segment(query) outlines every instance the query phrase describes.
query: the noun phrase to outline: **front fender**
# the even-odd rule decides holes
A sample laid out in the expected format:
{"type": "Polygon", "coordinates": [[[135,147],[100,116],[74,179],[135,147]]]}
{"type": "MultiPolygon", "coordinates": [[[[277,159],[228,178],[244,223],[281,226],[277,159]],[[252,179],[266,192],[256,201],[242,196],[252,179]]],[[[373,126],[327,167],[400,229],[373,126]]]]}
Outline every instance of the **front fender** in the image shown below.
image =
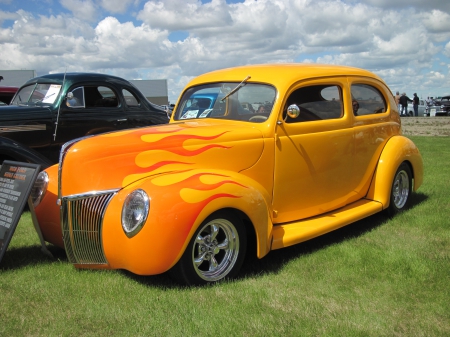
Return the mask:
{"type": "Polygon", "coordinates": [[[126,269],[137,274],[148,275],[162,273],[171,268],[180,258],[187,246],[194,232],[207,217],[218,210],[230,208],[239,210],[247,215],[254,227],[257,238],[257,254],[260,258],[269,252],[272,233],[272,224],[269,214],[270,199],[267,191],[255,181],[239,173],[216,170],[205,170],[197,169],[189,171],[169,173],[143,179],[124,188],[112,199],[105,214],[102,234],[104,251],[110,267],[116,269],[126,269]],[[151,199],[149,216],[141,231],[130,239],[125,235],[121,225],[121,216],[122,206],[127,195],[132,191],[138,188],[145,190],[151,199]]]}
{"type": "Polygon", "coordinates": [[[383,206],[383,210],[389,206],[390,200],[391,189],[395,173],[402,162],[406,161],[410,165],[414,181],[413,188],[415,192],[421,185],[423,181],[423,162],[419,150],[411,140],[403,136],[394,136],[388,140],[380,156],[374,176],[366,198],[372,200],[379,201],[383,206]]]}
{"type": "Polygon", "coordinates": [[[39,205],[35,209],[36,214],[39,224],[42,233],[45,241],[49,242],[59,247],[64,248],[60,216],[60,208],[57,204],[58,192],[58,165],[56,164],[45,170],[49,177],[47,189],[39,205]]]}
{"type": "Polygon", "coordinates": [[[16,141],[4,137],[0,137],[0,156],[1,162],[6,159],[10,159],[15,161],[31,163],[39,164],[42,170],[54,164],[50,160],[42,155],[38,152],[16,141]]]}

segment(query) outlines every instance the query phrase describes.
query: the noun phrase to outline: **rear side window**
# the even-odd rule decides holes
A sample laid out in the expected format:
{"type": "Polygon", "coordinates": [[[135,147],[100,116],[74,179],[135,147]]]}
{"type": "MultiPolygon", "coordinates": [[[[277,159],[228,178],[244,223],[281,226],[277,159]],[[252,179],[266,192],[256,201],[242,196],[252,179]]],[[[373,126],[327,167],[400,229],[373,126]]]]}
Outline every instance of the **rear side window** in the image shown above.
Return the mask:
{"type": "Polygon", "coordinates": [[[343,116],[342,92],[340,87],[335,85],[314,85],[300,88],[294,91],[288,98],[284,111],[284,119],[285,117],[287,108],[291,105],[297,105],[300,111],[300,115],[294,119],[287,117],[286,123],[293,123],[311,121],[320,120],[337,119],[343,116]]]}
{"type": "Polygon", "coordinates": [[[382,113],[387,111],[386,101],[380,91],[374,87],[370,85],[364,84],[353,84],[351,87],[353,110],[355,116],[360,116],[373,114],[382,113]]]}
{"type": "Polygon", "coordinates": [[[134,107],[139,106],[139,102],[138,100],[132,93],[125,89],[122,90],[123,96],[124,98],[127,105],[127,106],[132,107],[134,107]]]}

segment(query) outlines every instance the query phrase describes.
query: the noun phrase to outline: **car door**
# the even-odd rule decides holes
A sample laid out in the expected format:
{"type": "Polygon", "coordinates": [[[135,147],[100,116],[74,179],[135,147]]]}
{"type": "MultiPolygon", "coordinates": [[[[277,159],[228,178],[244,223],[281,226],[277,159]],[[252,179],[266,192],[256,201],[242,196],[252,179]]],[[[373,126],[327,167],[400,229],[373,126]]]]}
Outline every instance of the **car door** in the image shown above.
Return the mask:
{"type": "Polygon", "coordinates": [[[67,97],[62,101],[58,119],[55,144],[59,146],[70,140],[81,137],[91,135],[128,128],[128,120],[120,99],[120,90],[111,84],[106,82],[95,83],[89,82],[87,83],[79,83],[71,87],[67,92],[71,92],[73,97],[67,97]]]}
{"type": "Polygon", "coordinates": [[[127,121],[127,127],[132,128],[153,125],[162,123],[160,120],[162,116],[162,122],[167,123],[168,119],[166,114],[160,111],[156,111],[156,109],[150,105],[143,95],[139,95],[134,88],[130,87],[121,87],[122,96],[124,101],[123,106],[127,121]]]}
{"type": "Polygon", "coordinates": [[[341,207],[358,198],[354,189],[358,183],[353,174],[354,150],[353,115],[345,107],[351,107],[346,77],[331,78],[300,83],[292,89],[285,100],[283,112],[283,122],[278,125],[276,135],[274,181],[273,199],[274,223],[283,223],[314,216],[341,207]],[[294,104],[300,108],[300,114],[298,118],[292,119],[286,116],[286,109],[294,104]]]}
{"type": "MultiPolygon", "coordinates": [[[[355,114],[353,125],[355,143],[353,165],[353,169],[352,174],[357,183],[353,187],[361,199],[366,195],[380,156],[383,149],[388,139],[393,135],[398,133],[399,124],[393,122],[390,116],[390,109],[388,89],[384,87],[377,81],[365,78],[349,77],[349,82],[352,98],[358,102],[358,110],[355,114]]],[[[395,108],[395,103],[391,94],[391,103],[395,108]]]]}

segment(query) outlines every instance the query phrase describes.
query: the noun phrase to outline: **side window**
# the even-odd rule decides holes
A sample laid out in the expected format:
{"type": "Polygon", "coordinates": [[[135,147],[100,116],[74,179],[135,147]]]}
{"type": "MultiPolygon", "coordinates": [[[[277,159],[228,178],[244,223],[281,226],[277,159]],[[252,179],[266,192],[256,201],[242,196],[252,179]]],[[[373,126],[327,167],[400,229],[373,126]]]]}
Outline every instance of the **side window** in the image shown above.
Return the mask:
{"type": "Polygon", "coordinates": [[[67,98],[66,103],[67,106],[73,108],[84,108],[85,106],[85,102],[84,89],[83,87],[80,87],[76,88],[71,91],[72,95],[69,95],[71,93],[69,93],[67,98]]]}
{"type": "Polygon", "coordinates": [[[360,116],[373,114],[382,113],[387,111],[386,101],[380,91],[374,87],[370,85],[362,84],[353,84],[351,87],[353,110],[355,116],[360,116]]]}
{"type": "Polygon", "coordinates": [[[140,106],[138,99],[130,92],[128,90],[124,89],[122,90],[123,96],[124,98],[127,105],[127,106],[131,107],[135,107],[140,106]]]}
{"type": "Polygon", "coordinates": [[[116,95],[113,90],[107,87],[103,86],[85,86],[84,89],[86,107],[118,107],[118,100],[116,95]]]}
{"type": "Polygon", "coordinates": [[[311,121],[320,120],[337,119],[343,116],[342,92],[340,87],[335,85],[314,85],[300,88],[294,91],[288,98],[284,111],[284,118],[286,115],[287,108],[291,105],[295,105],[299,107],[300,115],[296,118],[287,117],[286,123],[293,123],[311,121]]]}

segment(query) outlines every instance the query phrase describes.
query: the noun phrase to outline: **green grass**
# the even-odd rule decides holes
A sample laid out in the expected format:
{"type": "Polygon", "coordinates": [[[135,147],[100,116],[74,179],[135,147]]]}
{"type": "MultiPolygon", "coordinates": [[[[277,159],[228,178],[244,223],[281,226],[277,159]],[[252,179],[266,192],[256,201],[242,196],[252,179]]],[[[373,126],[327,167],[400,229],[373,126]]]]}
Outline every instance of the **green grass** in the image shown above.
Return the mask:
{"type": "Polygon", "coordinates": [[[39,241],[28,212],[23,214],[9,247],[0,265],[0,336],[450,336],[450,199],[450,138],[411,137],[420,149],[424,160],[425,174],[424,184],[413,196],[411,208],[392,219],[379,214],[303,244],[269,253],[264,259],[247,262],[237,280],[205,287],[184,288],[177,285],[166,275],[142,277],[123,271],[105,271],[77,270],[67,262],[64,251],[50,245],[54,259],[45,256],[40,250],[39,241]]]}

